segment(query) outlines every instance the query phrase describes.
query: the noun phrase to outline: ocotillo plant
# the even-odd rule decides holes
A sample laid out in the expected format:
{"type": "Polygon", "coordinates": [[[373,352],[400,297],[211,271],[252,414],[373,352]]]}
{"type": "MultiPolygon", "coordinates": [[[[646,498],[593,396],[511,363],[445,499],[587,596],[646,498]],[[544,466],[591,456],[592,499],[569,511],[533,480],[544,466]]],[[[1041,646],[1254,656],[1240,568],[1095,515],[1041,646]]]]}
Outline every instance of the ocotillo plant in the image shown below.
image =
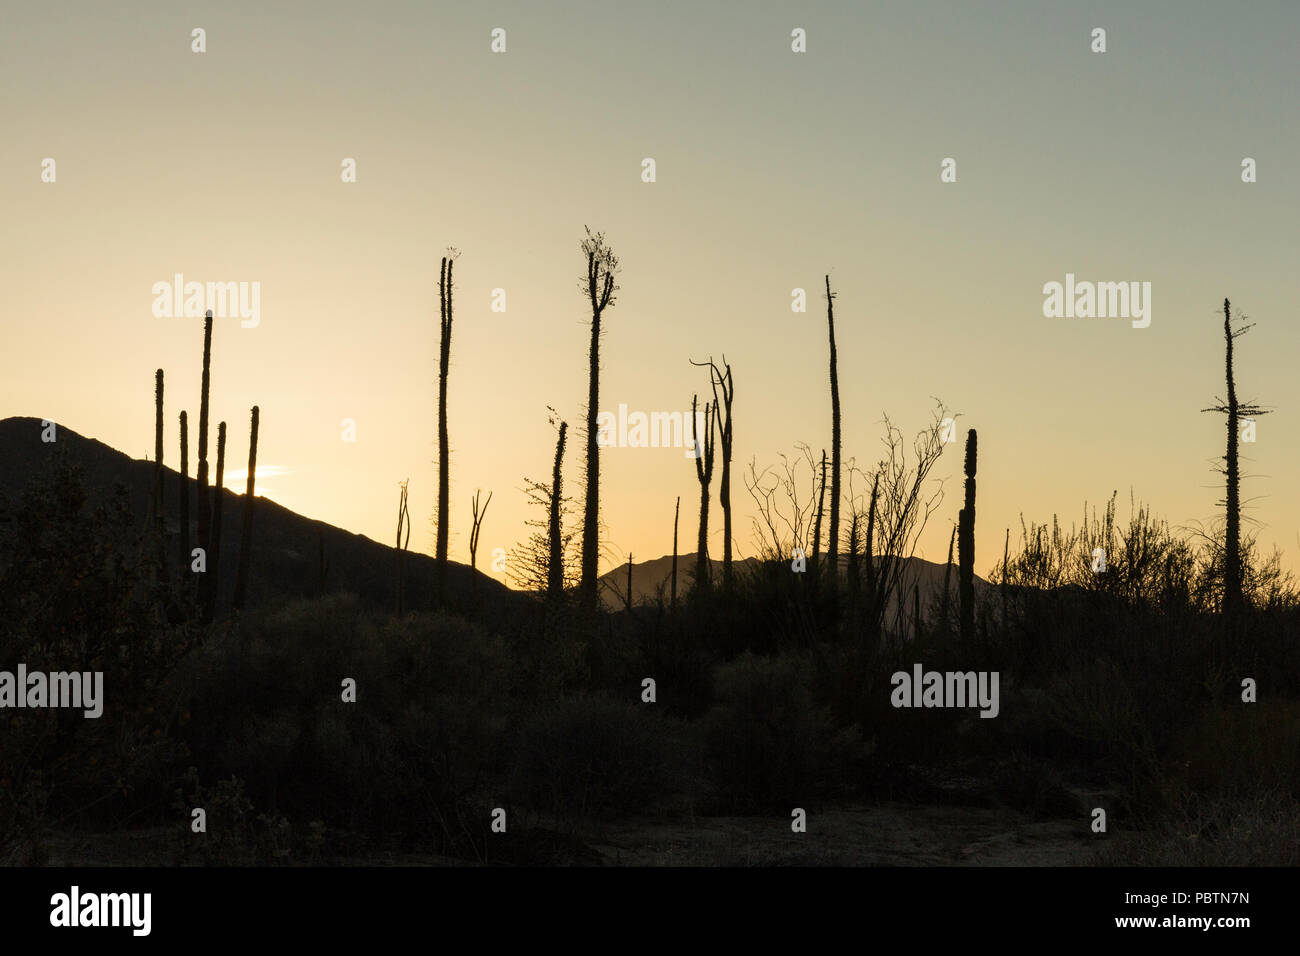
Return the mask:
{"type": "Polygon", "coordinates": [[[715,415],[710,412],[710,404],[706,403],[703,417],[707,424],[707,430],[703,439],[698,433],[699,420],[697,416],[698,396],[693,396],[691,421],[693,432],[695,468],[701,488],[701,495],[696,567],[694,587],[697,591],[709,588],[708,522],[709,514],[709,491],[715,458],[715,415]]]}
{"type": "Polygon", "coordinates": [[[189,572],[191,559],[190,550],[189,524],[188,471],[188,432],[186,411],[182,410],[179,415],[181,468],[179,478],[179,511],[180,533],[181,573],[182,589],[189,580],[189,572]]]}
{"type": "Polygon", "coordinates": [[[1242,417],[1250,419],[1269,413],[1253,403],[1239,404],[1236,393],[1234,372],[1233,341],[1248,331],[1254,325],[1239,325],[1246,316],[1238,314],[1239,327],[1233,330],[1229,299],[1225,298],[1223,305],[1224,319],[1223,327],[1226,347],[1225,370],[1227,401],[1201,411],[1213,411],[1225,414],[1227,418],[1227,443],[1223,473],[1226,479],[1225,494],[1225,529],[1222,612],[1225,617],[1234,618],[1244,606],[1240,524],[1241,510],[1240,501],[1238,448],[1240,421],[1242,417]]]}
{"type": "Polygon", "coordinates": [[[975,538],[974,533],[975,517],[977,449],[977,434],[975,429],[969,429],[965,452],[965,503],[959,514],[959,588],[961,640],[968,646],[973,641],[975,619],[973,577],[975,538]]]}
{"type": "Polygon", "coordinates": [[[550,602],[557,603],[563,599],[564,588],[563,542],[560,523],[562,500],[562,463],[567,430],[567,422],[561,420],[559,427],[549,500],[548,531],[547,597],[550,602]]]}
{"type": "Polygon", "coordinates": [[[587,261],[586,276],[580,287],[589,300],[592,311],[591,337],[589,351],[589,384],[587,413],[585,502],[581,558],[580,593],[583,607],[594,610],[597,602],[599,457],[597,420],[599,405],[599,341],[603,311],[615,303],[615,277],[620,264],[602,233],[593,233],[587,227],[587,238],[580,244],[587,261]]]}
{"type": "Polygon", "coordinates": [[[218,423],[217,436],[217,459],[213,495],[211,533],[211,553],[208,566],[208,588],[206,593],[205,620],[210,621],[214,614],[219,582],[220,558],[223,527],[224,466],[226,435],[226,422],[218,423]]]}
{"type": "Polygon", "coordinates": [[[472,526],[470,540],[471,572],[471,599],[476,601],[478,594],[478,577],[476,571],[476,559],[481,525],[492,497],[492,491],[480,508],[480,497],[481,489],[476,489],[472,502],[472,526]]]}
{"type": "Polygon", "coordinates": [[[395,545],[397,552],[397,613],[399,617],[404,613],[404,567],[406,550],[409,543],[410,531],[410,522],[407,504],[409,479],[400,482],[400,493],[396,539],[395,545]],[[405,542],[403,538],[403,531],[405,527],[405,542]]]}
{"type": "Polygon", "coordinates": [[[235,592],[231,607],[237,611],[243,608],[251,557],[251,543],[255,493],[256,458],[259,423],[259,407],[254,405],[251,411],[250,439],[246,489],[243,511],[239,560],[235,592]]]}
{"type": "Polygon", "coordinates": [[[830,521],[827,553],[832,583],[838,581],[838,548],[839,510],[841,490],[841,413],[838,383],[837,354],[834,326],[833,305],[834,294],[829,286],[829,275],[825,275],[829,338],[829,375],[832,406],[832,445],[830,521]]]}
{"type": "Polygon", "coordinates": [[[453,318],[452,301],[452,274],[455,254],[442,258],[439,288],[440,304],[439,407],[438,411],[439,477],[436,523],[437,603],[441,604],[445,599],[448,556],[449,514],[449,446],[447,416],[447,387],[453,318]]]}

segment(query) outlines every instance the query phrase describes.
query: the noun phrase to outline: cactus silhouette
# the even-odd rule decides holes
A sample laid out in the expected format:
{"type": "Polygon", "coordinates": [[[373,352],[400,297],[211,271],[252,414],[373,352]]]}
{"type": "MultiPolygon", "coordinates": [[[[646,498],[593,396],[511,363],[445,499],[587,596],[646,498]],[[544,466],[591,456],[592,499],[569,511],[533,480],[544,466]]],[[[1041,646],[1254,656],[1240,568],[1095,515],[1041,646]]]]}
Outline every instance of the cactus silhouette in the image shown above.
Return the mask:
{"type": "MultiPolygon", "coordinates": [[[[198,547],[203,549],[209,570],[212,566],[210,534],[210,504],[208,496],[209,468],[207,456],[209,405],[211,344],[213,325],[213,312],[208,310],[205,317],[202,362],[201,395],[198,443],[196,515],[198,547]]],[[[199,579],[200,604],[206,614],[212,598],[212,579],[210,570],[199,579]]]]}
{"type": "Polygon", "coordinates": [[[447,387],[453,316],[452,305],[452,274],[455,255],[442,257],[439,288],[440,302],[439,406],[438,410],[439,476],[436,523],[437,601],[440,605],[445,600],[448,554],[449,512],[449,446],[447,416],[447,387]]]}
{"type": "Polygon", "coordinates": [[[217,454],[215,480],[212,491],[211,549],[208,566],[208,584],[204,609],[205,621],[211,621],[214,615],[219,583],[220,558],[223,526],[223,491],[226,433],[226,422],[218,423],[217,434],[217,454]]]}
{"type": "Polygon", "coordinates": [[[242,609],[245,597],[251,557],[251,544],[255,494],[256,456],[259,425],[259,406],[253,406],[251,414],[249,454],[245,497],[242,518],[240,549],[235,591],[231,607],[237,611],[242,609]]]}
{"type": "Polygon", "coordinates": [[[179,415],[181,468],[179,478],[179,511],[181,567],[181,582],[187,582],[191,558],[190,553],[189,521],[188,472],[188,427],[186,411],[182,410],[179,415]]]}
{"type": "Polygon", "coordinates": [[[973,579],[975,538],[974,534],[975,518],[977,448],[977,434],[975,429],[969,429],[965,452],[965,503],[959,514],[959,532],[958,536],[960,621],[961,638],[966,645],[974,639],[974,598],[973,579]]]}
{"type": "Polygon", "coordinates": [[[164,475],[163,467],[164,447],[164,369],[157,369],[155,377],[155,469],[153,494],[156,518],[161,521],[165,509],[163,501],[164,487],[163,481],[164,475]]]}
{"type": "Polygon", "coordinates": [[[166,516],[163,460],[164,456],[164,369],[157,369],[155,377],[155,469],[153,493],[154,519],[156,523],[157,571],[159,586],[165,590],[165,583],[168,578],[165,553],[166,545],[166,516]]]}
{"type": "Polygon", "coordinates": [[[733,426],[732,407],[734,399],[734,381],[731,366],[727,363],[724,354],[721,369],[710,359],[705,364],[692,361],[692,365],[709,368],[713,393],[713,408],[718,420],[718,437],[722,454],[719,493],[719,500],[723,515],[724,540],[723,545],[723,588],[730,591],[734,582],[732,547],[732,512],[730,492],[731,482],[730,466],[733,446],[733,426]]]}
{"type": "Polygon", "coordinates": [[[547,595],[550,602],[558,602],[564,597],[564,582],[563,543],[560,524],[562,497],[562,463],[567,431],[567,422],[560,421],[549,498],[548,532],[547,595]]]}
{"type": "Polygon", "coordinates": [[[698,396],[693,396],[691,420],[693,429],[697,432],[693,437],[697,477],[701,487],[701,495],[694,589],[700,590],[709,588],[708,528],[709,512],[709,492],[715,457],[715,415],[711,413],[709,402],[705,405],[704,418],[707,423],[707,430],[703,439],[698,433],[699,420],[697,416],[698,396]]]}

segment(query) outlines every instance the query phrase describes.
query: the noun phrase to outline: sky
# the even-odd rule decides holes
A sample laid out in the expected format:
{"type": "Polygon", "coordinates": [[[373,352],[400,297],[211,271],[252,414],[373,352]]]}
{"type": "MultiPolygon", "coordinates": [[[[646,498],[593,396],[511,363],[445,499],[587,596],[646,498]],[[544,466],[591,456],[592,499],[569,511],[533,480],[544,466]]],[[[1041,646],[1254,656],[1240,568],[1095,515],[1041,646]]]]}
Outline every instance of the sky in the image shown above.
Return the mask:
{"type": "MultiPolygon", "coordinates": [[[[391,544],[401,480],[410,479],[411,549],[433,553],[440,256],[457,248],[449,397],[452,559],[467,561],[473,490],[494,493],[481,533],[479,568],[529,534],[525,479],[549,480],[555,440],[548,405],[571,424],[565,488],[580,495],[590,310],[579,288],[585,225],[605,233],[622,263],[617,301],[603,316],[600,411],[680,411],[710,391],[707,374],[689,363],[725,355],[735,374],[734,537],[740,555],[756,551],[743,475],[806,442],[818,455],[832,435],[823,275],[834,286],[845,458],[877,459],[885,413],[909,435],[925,426],[937,396],[979,435],[977,573],[1000,561],[1004,529],[1060,514],[1067,525],[1118,490],[1123,519],[1130,492],[1176,526],[1213,520],[1222,494],[1223,417],[1200,412],[1223,395],[1222,299],[1228,297],[1258,325],[1237,342],[1238,396],[1273,408],[1243,451],[1248,514],[1293,570],[1300,564],[1300,507],[1289,493],[1300,460],[1290,423],[1296,407],[1297,184],[1300,8],[1291,3],[581,3],[52,3],[0,11],[0,414],[44,417],[142,459],[153,454],[153,370],[166,369],[167,464],[177,464],[178,411],[198,416],[203,319],[155,314],[155,282],[257,282],[260,320],[215,319],[211,415],[229,422],[228,482],[240,481],[251,405],[261,406],[258,491],[296,511],[391,544]],[[1121,318],[1045,317],[1043,286],[1076,280],[1151,283],[1149,327],[1121,318]],[[807,290],[807,312],[792,312],[793,289],[807,290]],[[1242,182],[1244,158],[1256,160],[1257,182],[1242,182]],[[955,182],[940,181],[944,159],[955,160],[955,182]],[[1106,52],[1092,52],[1096,27],[1106,30],[1106,52]],[[792,51],[794,29],[806,31],[806,52],[792,51]],[[495,28],[505,30],[505,52],[491,51],[495,28]]],[[[700,485],[681,448],[607,448],[600,454],[605,563],[669,553],[674,502],[681,495],[684,550],[693,549],[700,485]]],[[[960,443],[937,466],[948,496],[920,542],[923,556],[943,561],[961,499],[960,443]]],[[[722,530],[715,497],[710,550],[720,556],[722,530]]]]}

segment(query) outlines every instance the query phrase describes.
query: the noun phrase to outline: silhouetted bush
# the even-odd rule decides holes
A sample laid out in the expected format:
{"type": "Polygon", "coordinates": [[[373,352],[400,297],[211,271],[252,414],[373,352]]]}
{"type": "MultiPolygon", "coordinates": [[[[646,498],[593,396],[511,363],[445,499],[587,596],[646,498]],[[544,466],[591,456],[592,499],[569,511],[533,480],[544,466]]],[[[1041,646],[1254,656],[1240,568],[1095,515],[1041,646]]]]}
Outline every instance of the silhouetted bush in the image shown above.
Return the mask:
{"type": "Polygon", "coordinates": [[[815,703],[812,691],[812,668],[806,658],[791,656],[764,658],[747,653],[717,668],[715,679],[715,705],[705,716],[703,730],[707,757],[713,771],[718,797],[729,810],[805,806],[811,801],[850,789],[867,751],[857,727],[836,729],[826,708],[815,703]]]}
{"type": "Polygon", "coordinates": [[[691,740],[680,723],[661,716],[654,704],[642,703],[638,698],[618,699],[602,694],[575,696],[542,706],[525,717],[514,735],[516,756],[511,789],[512,798],[531,808],[571,820],[585,818],[600,819],[649,812],[661,807],[666,797],[681,790],[688,783],[693,759],[691,740]]]}
{"type": "Polygon", "coordinates": [[[337,595],[314,601],[297,601],[256,616],[214,638],[183,667],[180,706],[190,712],[187,731],[196,763],[212,776],[240,775],[258,806],[292,808],[296,817],[316,816],[333,826],[367,830],[379,838],[431,834],[436,844],[470,852],[459,818],[463,805],[500,763],[512,668],[503,642],[465,621],[440,615],[410,615],[378,624],[362,614],[353,596],[337,595]],[[342,701],[343,679],[356,681],[356,704],[342,701]]]}

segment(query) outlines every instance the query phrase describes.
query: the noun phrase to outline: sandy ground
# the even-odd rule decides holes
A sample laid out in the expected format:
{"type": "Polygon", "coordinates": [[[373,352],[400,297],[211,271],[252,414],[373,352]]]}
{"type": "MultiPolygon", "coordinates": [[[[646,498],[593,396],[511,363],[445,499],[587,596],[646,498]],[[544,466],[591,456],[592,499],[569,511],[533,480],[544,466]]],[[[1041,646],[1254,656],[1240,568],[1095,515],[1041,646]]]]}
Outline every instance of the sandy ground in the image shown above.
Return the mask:
{"type": "MultiPolygon", "coordinates": [[[[808,813],[806,833],[792,833],[788,817],[705,817],[619,821],[563,840],[555,855],[555,863],[634,866],[1037,866],[1089,865],[1105,840],[1090,833],[1087,818],[1041,820],[1001,808],[886,803],[830,808],[808,813]]],[[[49,844],[48,865],[61,866],[167,864],[159,849],[166,845],[166,833],[156,829],[111,834],[53,838],[49,844]]],[[[465,865],[464,861],[425,854],[398,854],[361,858],[341,858],[330,862],[340,865],[465,865]]]]}
{"type": "Polygon", "coordinates": [[[632,822],[606,827],[606,840],[593,846],[609,865],[833,866],[1080,865],[1090,863],[1098,845],[1085,819],[1040,821],[1024,818],[1004,809],[883,803],[867,806],[850,806],[808,814],[806,833],[792,833],[789,820],[746,817],[717,817],[675,822],[632,822]]]}

